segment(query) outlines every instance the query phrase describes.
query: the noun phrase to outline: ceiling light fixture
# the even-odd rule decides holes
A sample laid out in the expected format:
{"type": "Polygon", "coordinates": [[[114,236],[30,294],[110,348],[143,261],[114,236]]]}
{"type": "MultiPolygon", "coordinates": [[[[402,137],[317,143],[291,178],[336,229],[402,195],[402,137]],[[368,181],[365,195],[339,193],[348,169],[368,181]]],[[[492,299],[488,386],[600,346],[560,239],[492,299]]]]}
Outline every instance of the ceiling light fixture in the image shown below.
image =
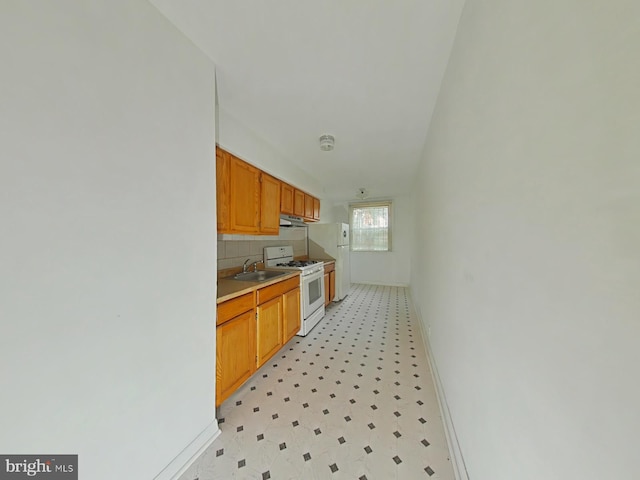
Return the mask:
{"type": "Polygon", "coordinates": [[[320,149],[323,151],[329,151],[334,149],[335,139],[333,135],[327,134],[323,134],[325,135],[320,136],[319,140],[320,144],[320,149]]]}

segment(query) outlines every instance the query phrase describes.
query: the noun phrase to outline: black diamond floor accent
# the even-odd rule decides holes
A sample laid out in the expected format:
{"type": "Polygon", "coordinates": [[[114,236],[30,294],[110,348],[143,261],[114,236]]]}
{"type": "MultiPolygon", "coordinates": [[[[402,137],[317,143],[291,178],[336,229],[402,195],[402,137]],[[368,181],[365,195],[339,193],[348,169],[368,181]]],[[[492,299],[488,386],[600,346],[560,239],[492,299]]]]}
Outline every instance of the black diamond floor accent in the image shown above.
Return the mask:
{"type": "Polygon", "coordinates": [[[435,473],[435,471],[429,466],[428,466],[423,470],[430,476],[434,475],[435,473]]]}
{"type": "Polygon", "coordinates": [[[339,469],[335,463],[333,464],[332,464],[328,467],[330,468],[332,473],[334,473],[339,470],[339,469]]]}
{"type": "Polygon", "coordinates": [[[393,459],[396,464],[398,464],[402,463],[402,461],[398,456],[394,456],[393,459]]]}

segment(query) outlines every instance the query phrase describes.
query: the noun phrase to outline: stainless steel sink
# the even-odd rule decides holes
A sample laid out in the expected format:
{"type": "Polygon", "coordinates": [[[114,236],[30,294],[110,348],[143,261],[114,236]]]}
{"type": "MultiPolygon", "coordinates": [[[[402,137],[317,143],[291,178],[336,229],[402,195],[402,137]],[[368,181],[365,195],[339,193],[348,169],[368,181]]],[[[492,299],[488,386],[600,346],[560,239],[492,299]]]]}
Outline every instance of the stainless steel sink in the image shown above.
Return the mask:
{"type": "Polygon", "coordinates": [[[291,272],[283,271],[276,271],[260,270],[255,272],[241,273],[237,274],[231,278],[235,280],[242,281],[263,281],[271,279],[277,277],[282,276],[291,272]]]}

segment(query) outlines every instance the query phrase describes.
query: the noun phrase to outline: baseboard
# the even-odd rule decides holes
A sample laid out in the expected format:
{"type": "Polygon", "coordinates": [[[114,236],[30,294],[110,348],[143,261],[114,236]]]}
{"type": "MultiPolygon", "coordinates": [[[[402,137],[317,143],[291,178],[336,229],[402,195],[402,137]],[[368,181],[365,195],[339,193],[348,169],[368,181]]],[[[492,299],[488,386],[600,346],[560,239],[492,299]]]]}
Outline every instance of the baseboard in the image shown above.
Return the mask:
{"type": "Polygon", "coordinates": [[[203,431],[155,477],[154,480],[177,480],[191,465],[214,441],[221,433],[216,419],[203,431]]]}
{"type": "Polygon", "coordinates": [[[382,286],[403,287],[409,287],[409,284],[405,283],[385,282],[362,281],[361,281],[352,281],[353,284],[358,284],[371,285],[382,286]]]}
{"type": "Polygon", "coordinates": [[[456,433],[446,399],[445,393],[443,388],[432,351],[428,336],[425,331],[424,323],[419,310],[412,305],[416,314],[423,343],[426,350],[432,377],[436,391],[439,407],[445,430],[445,434],[451,457],[451,461],[456,480],[470,480],[468,475],[456,433]]]}

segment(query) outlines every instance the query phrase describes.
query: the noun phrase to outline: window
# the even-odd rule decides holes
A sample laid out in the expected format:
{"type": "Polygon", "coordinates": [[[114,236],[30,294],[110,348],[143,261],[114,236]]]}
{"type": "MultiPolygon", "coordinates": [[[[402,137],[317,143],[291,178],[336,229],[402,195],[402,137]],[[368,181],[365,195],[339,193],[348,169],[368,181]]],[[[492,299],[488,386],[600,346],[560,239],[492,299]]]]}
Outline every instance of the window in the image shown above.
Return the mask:
{"type": "Polygon", "coordinates": [[[350,205],[351,217],[351,251],[391,251],[391,234],[390,223],[391,201],[385,202],[374,202],[354,204],[350,205]]]}

